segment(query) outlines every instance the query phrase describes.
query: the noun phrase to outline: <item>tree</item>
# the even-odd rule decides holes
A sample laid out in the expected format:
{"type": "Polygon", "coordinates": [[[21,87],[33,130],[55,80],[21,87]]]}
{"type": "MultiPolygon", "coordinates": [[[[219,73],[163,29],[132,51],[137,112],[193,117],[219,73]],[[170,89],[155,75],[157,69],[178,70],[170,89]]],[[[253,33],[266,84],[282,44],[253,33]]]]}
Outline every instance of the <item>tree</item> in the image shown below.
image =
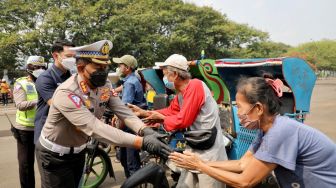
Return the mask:
{"type": "MultiPolygon", "coordinates": [[[[89,0],[32,0],[28,2],[23,0],[2,0],[0,4],[2,8],[0,15],[1,34],[0,39],[0,68],[6,67],[14,71],[19,66],[23,66],[26,57],[30,55],[43,55],[47,61],[51,59],[50,49],[54,39],[61,38],[73,40],[75,44],[82,45],[104,39],[110,39],[114,45],[110,55],[114,57],[129,54],[136,56],[141,67],[145,67],[153,65],[155,61],[162,61],[173,53],[181,53],[189,59],[199,59],[201,50],[205,50],[207,58],[216,58],[248,56],[254,50],[266,51],[263,43],[268,41],[268,34],[257,30],[246,25],[236,23],[227,19],[226,15],[220,13],[209,7],[198,7],[192,4],[184,3],[180,0],[89,0]]],[[[264,55],[273,54],[270,52],[259,52],[264,55]]]]}
{"type": "Polygon", "coordinates": [[[284,55],[290,48],[290,46],[283,43],[277,43],[269,41],[265,41],[265,42],[254,43],[250,45],[246,48],[246,53],[244,56],[244,57],[249,58],[254,58],[273,57],[280,57],[284,55]]]}
{"type": "Polygon", "coordinates": [[[297,56],[301,57],[305,59],[317,67],[317,69],[326,70],[336,70],[336,40],[320,40],[322,41],[310,42],[302,44],[297,47],[293,48],[290,49],[286,55],[291,56],[297,56]]]}

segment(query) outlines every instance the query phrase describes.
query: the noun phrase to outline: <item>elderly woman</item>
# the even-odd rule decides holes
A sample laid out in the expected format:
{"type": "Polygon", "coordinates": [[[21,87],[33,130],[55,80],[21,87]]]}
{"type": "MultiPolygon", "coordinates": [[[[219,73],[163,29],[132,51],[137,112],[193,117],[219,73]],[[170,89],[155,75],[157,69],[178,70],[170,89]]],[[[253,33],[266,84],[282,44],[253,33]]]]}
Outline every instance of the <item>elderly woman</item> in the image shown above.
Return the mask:
{"type": "Polygon", "coordinates": [[[240,80],[237,86],[236,102],[238,109],[238,115],[241,126],[251,129],[260,129],[259,134],[243,157],[239,160],[209,162],[201,160],[197,155],[186,151],[184,154],[176,153],[171,154],[170,157],[178,166],[192,170],[196,170],[213,177],[225,183],[234,187],[251,187],[257,184],[270,173],[274,170],[277,179],[281,187],[320,187],[327,188],[336,187],[336,145],[327,137],[317,130],[287,117],[279,115],[280,104],[279,99],[282,95],[281,87],[282,83],[279,79],[273,80],[267,78],[255,77],[250,78],[244,78],[240,80]]]}

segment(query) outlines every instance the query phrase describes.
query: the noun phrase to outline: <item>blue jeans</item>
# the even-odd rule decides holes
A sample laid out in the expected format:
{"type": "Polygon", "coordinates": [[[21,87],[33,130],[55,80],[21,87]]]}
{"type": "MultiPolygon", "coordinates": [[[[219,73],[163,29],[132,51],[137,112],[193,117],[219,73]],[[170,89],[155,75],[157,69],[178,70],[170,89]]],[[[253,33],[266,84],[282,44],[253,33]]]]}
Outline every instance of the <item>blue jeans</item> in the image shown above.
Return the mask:
{"type": "MultiPolygon", "coordinates": [[[[124,172],[126,177],[127,178],[134,174],[136,171],[140,169],[141,165],[139,153],[139,150],[133,148],[121,147],[120,148],[120,159],[119,159],[121,163],[124,168],[124,172]]],[[[131,129],[125,128],[124,127],[124,131],[130,133],[132,133],[131,129]]]]}

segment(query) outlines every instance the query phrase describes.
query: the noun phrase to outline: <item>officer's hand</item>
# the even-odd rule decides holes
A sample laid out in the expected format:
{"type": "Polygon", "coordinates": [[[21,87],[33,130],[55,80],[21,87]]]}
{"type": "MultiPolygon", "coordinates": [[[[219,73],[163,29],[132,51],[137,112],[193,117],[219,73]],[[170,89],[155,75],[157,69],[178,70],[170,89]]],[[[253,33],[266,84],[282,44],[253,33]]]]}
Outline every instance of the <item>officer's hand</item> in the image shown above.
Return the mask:
{"type": "Polygon", "coordinates": [[[167,139],[166,139],[168,135],[164,134],[161,134],[149,127],[146,127],[141,130],[141,134],[142,136],[146,136],[153,135],[162,142],[165,143],[167,143],[167,139]]]}
{"type": "Polygon", "coordinates": [[[164,158],[164,159],[168,159],[168,157],[173,150],[167,145],[160,141],[155,134],[153,134],[143,137],[143,141],[142,148],[143,149],[149,152],[149,153],[156,154],[164,158]]]}
{"type": "Polygon", "coordinates": [[[148,127],[144,127],[141,131],[141,135],[143,136],[147,136],[153,134],[157,134],[157,132],[155,132],[152,128],[148,127]]]}

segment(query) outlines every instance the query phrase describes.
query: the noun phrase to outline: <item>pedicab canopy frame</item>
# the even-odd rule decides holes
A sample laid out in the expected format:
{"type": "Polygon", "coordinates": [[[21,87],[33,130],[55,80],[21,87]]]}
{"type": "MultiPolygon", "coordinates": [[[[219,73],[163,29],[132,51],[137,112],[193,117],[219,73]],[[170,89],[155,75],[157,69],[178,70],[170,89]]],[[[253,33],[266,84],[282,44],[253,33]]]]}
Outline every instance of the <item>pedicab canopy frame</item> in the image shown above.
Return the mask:
{"type": "Polygon", "coordinates": [[[246,129],[240,126],[237,114],[237,108],[235,104],[235,100],[236,88],[238,81],[241,77],[251,77],[262,76],[266,73],[270,74],[275,78],[280,78],[287,87],[280,100],[282,104],[280,110],[281,115],[286,115],[299,121],[303,121],[306,113],[309,113],[311,96],[316,79],[315,73],[312,69],[303,59],[292,57],[285,57],[281,58],[270,58],[248,59],[222,59],[216,60],[215,65],[217,68],[219,74],[228,88],[230,95],[233,120],[236,138],[229,153],[229,159],[239,159],[246,151],[257,133],[256,131],[246,129]]]}
{"type": "Polygon", "coordinates": [[[216,60],[215,66],[216,66],[218,70],[220,75],[228,88],[230,93],[231,101],[235,101],[236,88],[239,78],[243,76],[247,77],[262,76],[266,73],[270,73],[275,78],[281,79],[284,83],[291,91],[284,93],[284,98],[291,96],[287,93],[292,93],[294,101],[294,109],[290,111],[293,111],[295,113],[305,113],[309,112],[310,106],[310,102],[313,89],[316,79],[316,74],[312,69],[303,59],[292,57],[286,57],[282,58],[273,58],[269,59],[265,58],[255,59],[222,59],[216,60]]]}

